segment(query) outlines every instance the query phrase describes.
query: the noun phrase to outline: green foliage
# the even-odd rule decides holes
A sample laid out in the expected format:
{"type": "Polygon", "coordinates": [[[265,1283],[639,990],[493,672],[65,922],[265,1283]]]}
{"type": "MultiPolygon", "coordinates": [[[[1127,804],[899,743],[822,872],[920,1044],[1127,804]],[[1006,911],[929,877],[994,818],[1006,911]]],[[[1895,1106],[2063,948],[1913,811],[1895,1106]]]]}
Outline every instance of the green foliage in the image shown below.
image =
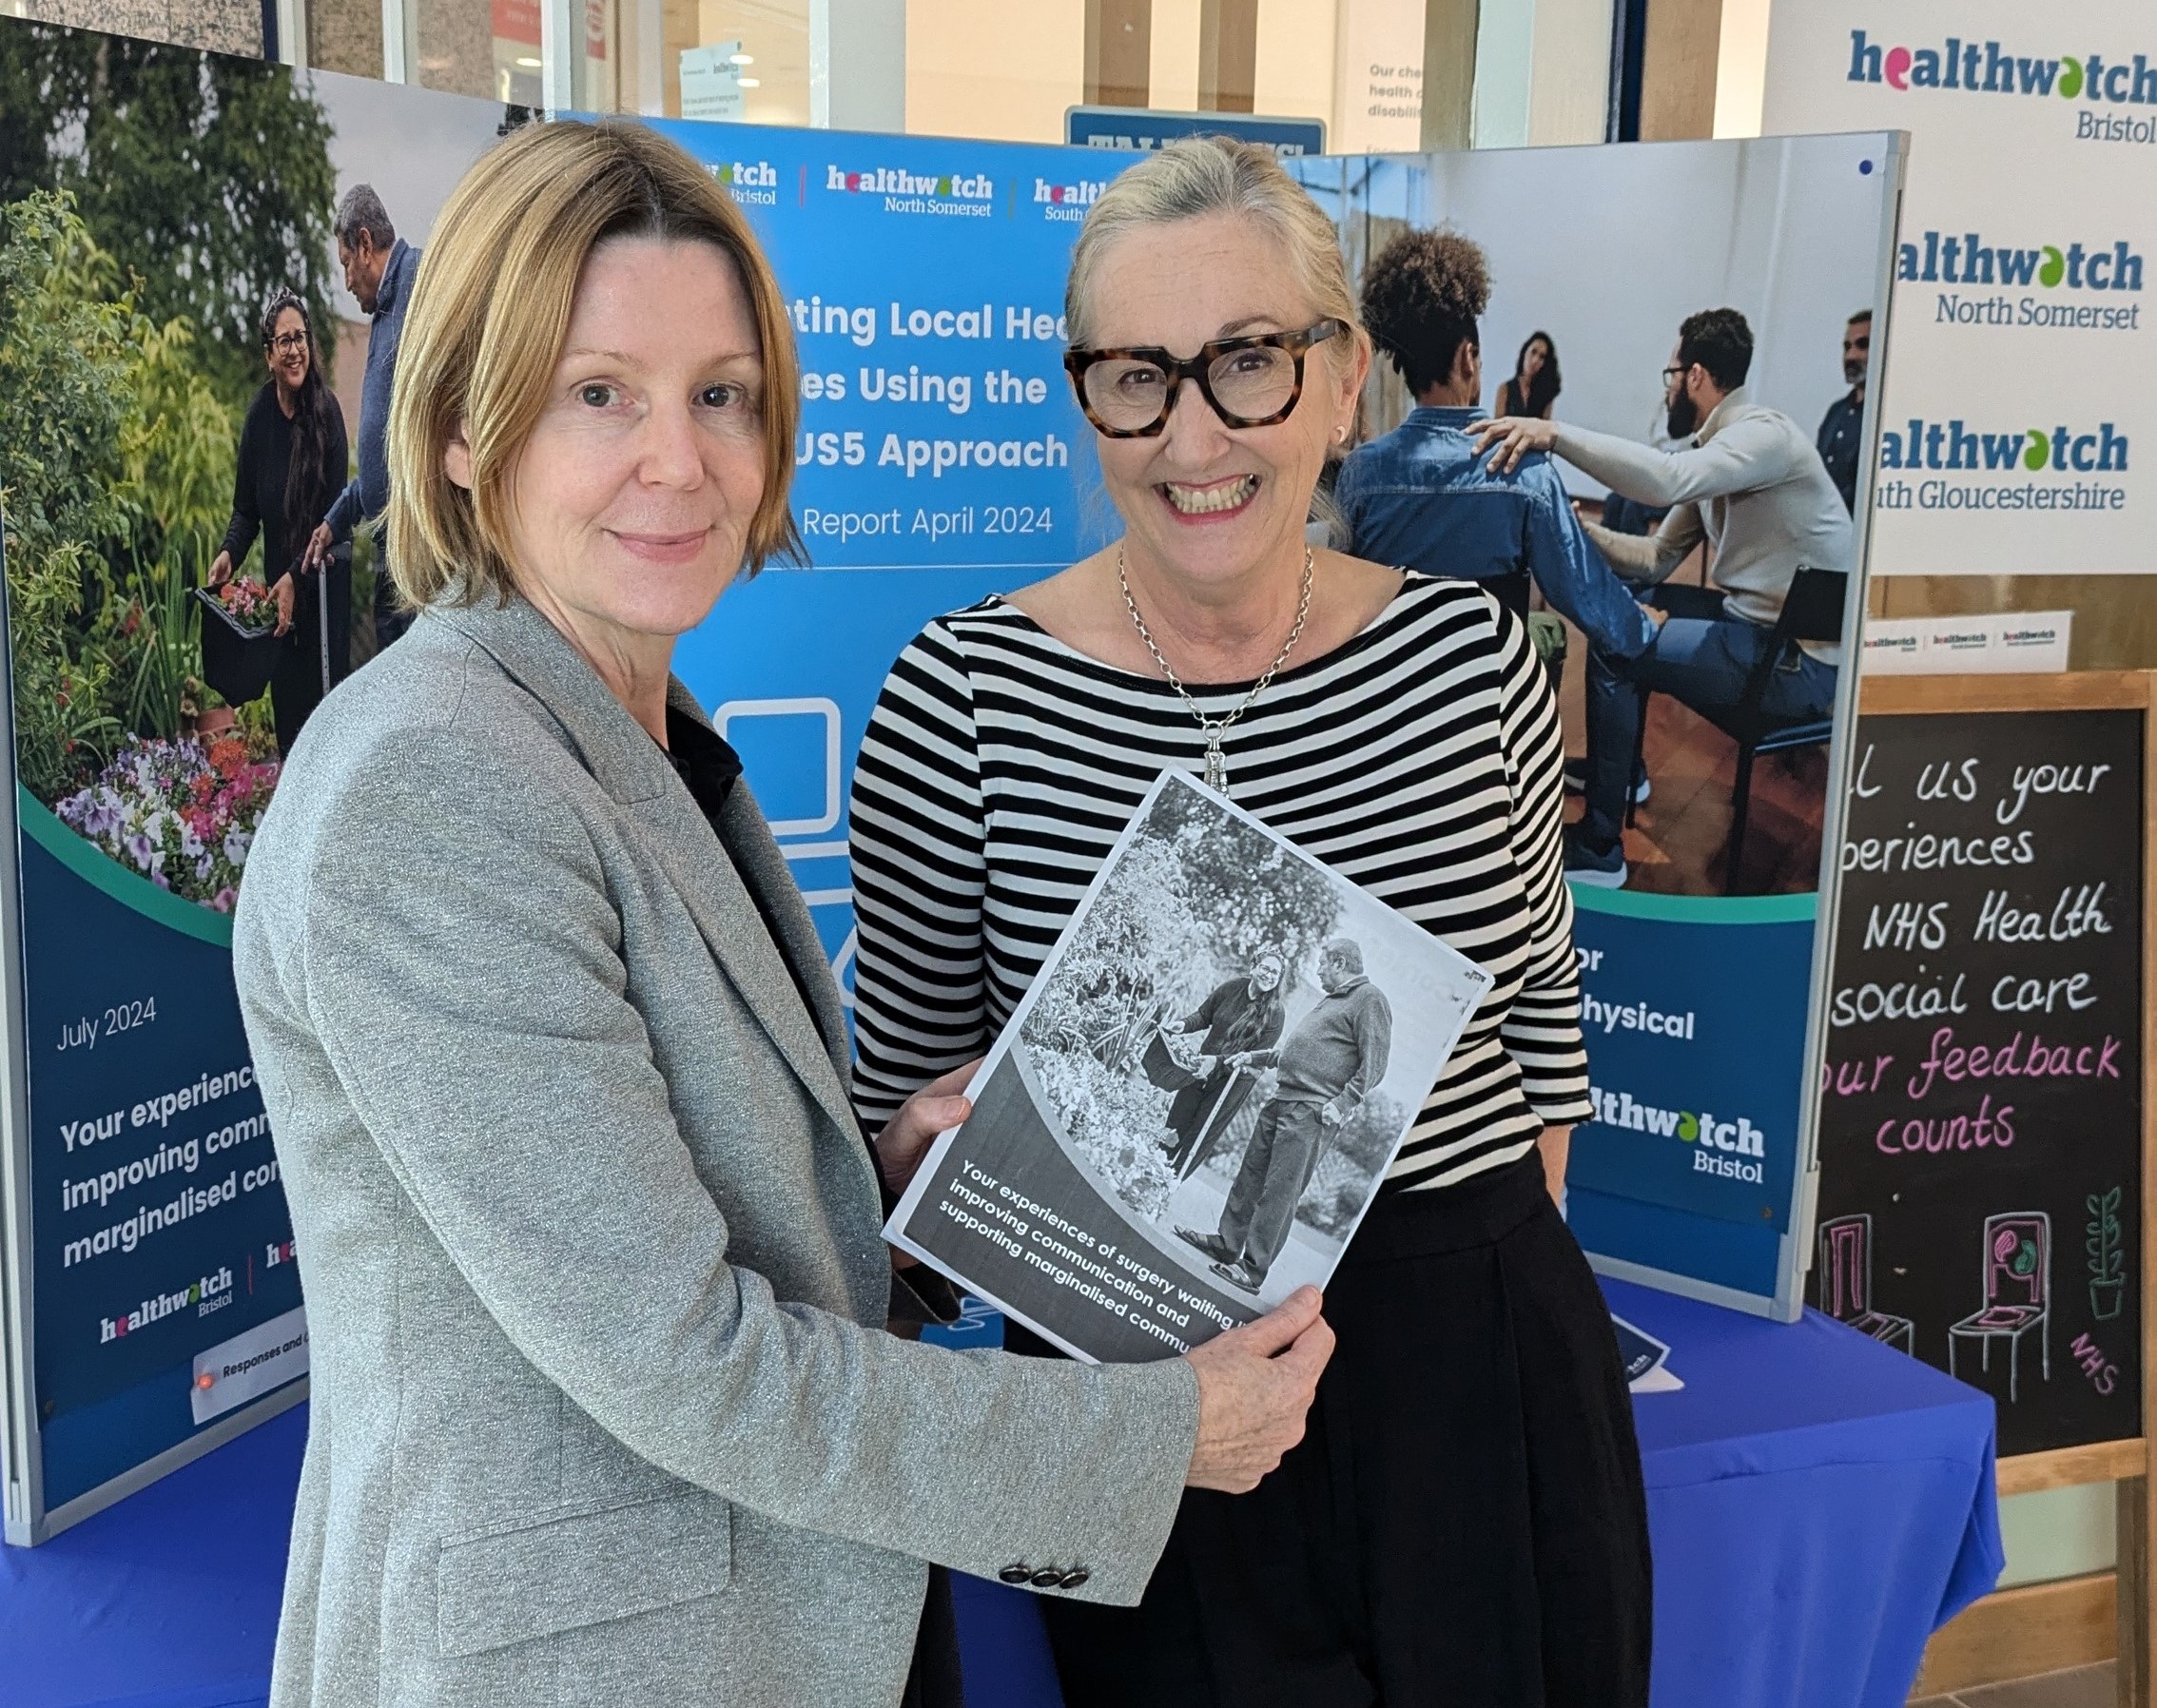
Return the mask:
{"type": "Polygon", "coordinates": [[[1109,1067],[1129,1067],[1164,1013],[1187,1011],[1215,982],[1270,950],[1282,954],[1292,980],[1310,961],[1339,917],[1340,900],[1323,873],[1311,869],[1254,828],[1225,814],[1194,788],[1164,788],[1124,856],[1117,880],[1096,898],[1083,929],[1074,934],[1026,1021],[1026,1038],[1040,1050],[1089,1048],[1109,1067]]]}
{"type": "Polygon", "coordinates": [[[229,511],[235,439],[232,417],[193,365],[195,346],[184,320],[161,324],[145,315],[64,194],[40,192],[0,209],[0,482],[13,654],[18,763],[23,783],[49,804],[89,779],[127,733],[168,737],[178,732],[199,666],[197,631],[187,595],[214,553],[229,511]]]}
{"type": "Polygon", "coordinates": [[[160,324],[184,318],[200,333],[197,359],[224,403],[239,409],[264,377],[256,317],[273,290],[288,286],[306,302],[319,329],[330,326],[331,217],[336,190],[327,116],[286,68],[154,43],[18,23],[0,34],[0,200],[15,201],[36,190],[72,191],[94,243],[138,278],[136,308],[160,324]]]}
{"type": "Polygon", "coordinates": [[[136,656],[122,712],[128,729],[140,734],[169,737],[178,733],[182,713],[197,701],[192,677],[199,669],[198,615],[188,591],[202,583],[223,539],[230,515],[237,443],[234,418],[192,364],[196,344],[185,320],[158,326],[138,316],[131,414],[125,441],[126,493],[134,512],[129,573],[120,590],[125,605],[117,619],[135,637],[136,656]]]}

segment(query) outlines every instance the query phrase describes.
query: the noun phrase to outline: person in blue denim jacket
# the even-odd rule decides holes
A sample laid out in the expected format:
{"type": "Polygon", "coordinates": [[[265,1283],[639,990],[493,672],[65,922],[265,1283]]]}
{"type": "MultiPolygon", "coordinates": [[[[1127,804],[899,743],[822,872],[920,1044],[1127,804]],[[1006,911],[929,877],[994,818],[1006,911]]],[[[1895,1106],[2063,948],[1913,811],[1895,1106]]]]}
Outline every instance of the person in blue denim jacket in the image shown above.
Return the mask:
{"type": "Polygon", "coordinates": [[[1362,313],[1376,348],[1395,363],[1417,405],[1397,428],[1349,455],[1332,494],[1351,535],[1347,549],[1363,559],[1478,582],[1517,613],[1525,614],[1530,584],[1598,650],[1625,660],[1646,650],[1656,631],[1641,606],[1585,536],[1553,464],[1545,456],[1526,456],[1504,475],[1492,471],[1465,429],[1482,417],[1479,319],[1487,307],[1490,287],[1486,259],[1477,244],[1450,229],[1401,233],[1368,266],[1362,289],[1362,313]]]}

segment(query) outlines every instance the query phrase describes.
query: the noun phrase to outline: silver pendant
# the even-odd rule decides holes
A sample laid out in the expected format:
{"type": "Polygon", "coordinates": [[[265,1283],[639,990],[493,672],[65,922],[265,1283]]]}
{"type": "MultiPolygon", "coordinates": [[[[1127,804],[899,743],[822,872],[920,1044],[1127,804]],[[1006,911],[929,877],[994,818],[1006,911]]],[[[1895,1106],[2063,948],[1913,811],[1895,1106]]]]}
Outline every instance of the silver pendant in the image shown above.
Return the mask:
{"type": "Polygon", "coordinates": [[[1208,787],[1225,796],[1228,792],[1228,776],[1225,759],[1221,749],[1221,733],[1217,730],[1208,730],[1203,781],[1208,787]]]}

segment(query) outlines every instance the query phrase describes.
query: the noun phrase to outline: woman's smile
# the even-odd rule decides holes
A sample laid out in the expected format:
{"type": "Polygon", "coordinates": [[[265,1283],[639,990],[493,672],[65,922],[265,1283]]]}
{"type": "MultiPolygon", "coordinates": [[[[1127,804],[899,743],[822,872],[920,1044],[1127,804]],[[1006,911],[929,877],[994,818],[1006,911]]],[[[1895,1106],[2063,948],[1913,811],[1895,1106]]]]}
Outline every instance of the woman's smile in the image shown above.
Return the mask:
{"type": "Polygon", "coordinates": [[[1173,513],[1185,521],[1211,522],[1226,519],[1246,508],[1261,487],[1263,477],[1254,474],[1244,474],[1207,483],[1170,481],[1158,483],[1156,488],[1173,513]]]}

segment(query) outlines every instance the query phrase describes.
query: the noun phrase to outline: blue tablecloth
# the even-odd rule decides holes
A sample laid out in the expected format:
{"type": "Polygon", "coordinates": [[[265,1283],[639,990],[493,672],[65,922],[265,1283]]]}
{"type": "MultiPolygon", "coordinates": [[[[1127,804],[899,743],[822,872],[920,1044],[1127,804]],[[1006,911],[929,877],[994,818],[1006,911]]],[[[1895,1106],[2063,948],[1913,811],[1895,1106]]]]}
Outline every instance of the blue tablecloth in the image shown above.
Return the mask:
{"type": "Polygon", "coordinates": [[[1615,1281],[1603,1282],[1613,1312],[1672,1347],[1669,1365],[1686,1388],[1635,1398],[1657,1577],[1653,1708],[1902,1708],[1931,1632],[1992,1587],[2003,1564],[1994,1490],[1994,1417],[1992,1398],[1815,1312],[1782,1326],[1615,1281]]]}
{"type": "MultiPolygon", "coordinates": [[[[1993,1421],[1991,1399],[1819,1316],[1781,1327],[1615,1282],[1605,1287],[1615,1311],[1669,1345],[1683,1391],[1637,1399],[1656,1562],[1655,1708],[1902,1708],[1930,1631],[1991,1587],[2002,1564],[1992,1482],[1993,1421]]],[[[238,1708],[264,1701],[287,1527],[305,1426],[301,1407],[34,1550],[0,1548],[0,1708],[238,1708]]],[[[1031,1598],[965,1580],[958,1600],[971,1708],[1048,1708],[1057,1698],[1031,1598]]]]}

